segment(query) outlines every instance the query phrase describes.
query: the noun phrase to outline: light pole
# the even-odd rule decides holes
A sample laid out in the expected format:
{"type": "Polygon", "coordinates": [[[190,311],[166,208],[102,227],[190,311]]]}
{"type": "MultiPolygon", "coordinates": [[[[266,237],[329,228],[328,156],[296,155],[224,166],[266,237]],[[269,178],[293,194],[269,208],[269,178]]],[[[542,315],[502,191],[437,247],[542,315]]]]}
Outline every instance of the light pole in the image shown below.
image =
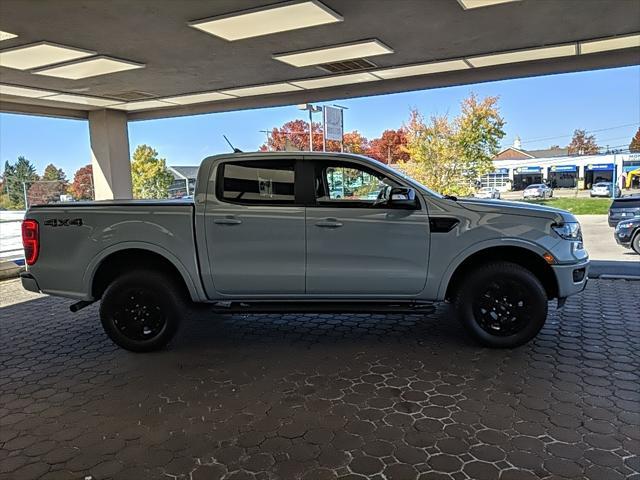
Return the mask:
{"type": "Polygon", "coordinates": [[[322,107],[307,103],[305,104],[300,104],[296,107],[301,110],[305,110],[309,112],[309,151],[313,151],[313,136],[312,117],[312,113],[322,112],[322,107]]]}

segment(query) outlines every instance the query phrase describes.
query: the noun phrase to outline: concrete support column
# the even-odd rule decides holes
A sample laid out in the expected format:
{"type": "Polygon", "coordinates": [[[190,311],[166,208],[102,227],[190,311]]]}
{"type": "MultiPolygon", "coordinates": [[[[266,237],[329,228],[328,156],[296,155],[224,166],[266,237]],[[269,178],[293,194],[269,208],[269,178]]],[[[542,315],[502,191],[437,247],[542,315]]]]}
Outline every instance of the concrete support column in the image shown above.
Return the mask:
{"type": "Polygon", "coordinates": [[[89,111],[89,125],[95,196],[95,200],[122,199],[132,199],[132,189],[131,168],[129,156],[129,144],[126,112],[110,110],[89,111]]]}

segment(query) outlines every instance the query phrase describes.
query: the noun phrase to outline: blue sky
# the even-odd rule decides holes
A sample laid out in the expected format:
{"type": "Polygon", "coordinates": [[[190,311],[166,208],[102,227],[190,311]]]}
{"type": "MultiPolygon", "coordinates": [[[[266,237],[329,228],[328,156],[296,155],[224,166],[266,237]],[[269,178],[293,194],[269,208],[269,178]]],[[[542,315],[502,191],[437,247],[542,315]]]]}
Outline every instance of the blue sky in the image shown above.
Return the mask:
{"type": "MultiPolygon", "coordinates": [[[[520,136],[525,149],[546,148],[553,144],[567,145],[575,128],[594,131],[599,144],[612,146],[628,145],[640,122],[640,66],[622,68],[493,82],[339,101],[337,103],[349,107],[345,114],[345,129],[359,131],[369,138],[374,138],[387,128],[397,128],[407,119],[409,109],[415,107],[425,115],[438,114],[457,115],[460,101],[473,91],[481,96],[498,95],[501,112],[506,121],[506,135],[502,145],[511,145],[516,135],[520,136]]],[[[256,150],[265,140],[265,134],[259,130],[267,130],[293,119],[308,117],[294,106],[290,106],[129,123],[130,149],[143,142],[157,149],[170,165],[197,165],[205,156],[230,150],[221,135],[226,134],[237,147],[246,151],[256,150]]],[[[88,125],[85,121],[56,119],[0,113],[0,161],[13,161],[22,154],[35,164],[39,174],[49,162],[62,167],[69,177],[78,168],[90,162],[88,125]]]]}

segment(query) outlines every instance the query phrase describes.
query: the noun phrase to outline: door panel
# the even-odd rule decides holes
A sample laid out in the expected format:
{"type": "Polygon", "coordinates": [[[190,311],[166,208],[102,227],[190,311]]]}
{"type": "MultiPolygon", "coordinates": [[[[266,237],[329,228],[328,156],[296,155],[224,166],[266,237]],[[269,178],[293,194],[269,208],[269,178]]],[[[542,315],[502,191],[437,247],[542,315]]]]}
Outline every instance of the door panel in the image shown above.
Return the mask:
{"type": "Polygon", "coordinates": [[[210,263],[211,279],[215,292],[230,295],[247,296],[303,294],[305,290],[305,211],[303,206],[297,205],[294,192],[295,170],[296,160],[256,160],[250,161],[229,162],[218,167],[212,175],[216,185],[210,185],[205,214],[205,226],[208,258],[210,263]]]}
{"type": "Polygon", "coordinates": [[[351,162],[326,162],[317,162],[314,168],[316,206],[308,206],[306,215],[307,247],[307,263],[306,288],[307,294],[342,295],[413,296],[424,290],[427,275],[429,244],[429,227],[427,211],[420,209],[414,210],[398,209],[376,204],[377,193],[385,186],[402,186],[369,167],[351,162]]]}

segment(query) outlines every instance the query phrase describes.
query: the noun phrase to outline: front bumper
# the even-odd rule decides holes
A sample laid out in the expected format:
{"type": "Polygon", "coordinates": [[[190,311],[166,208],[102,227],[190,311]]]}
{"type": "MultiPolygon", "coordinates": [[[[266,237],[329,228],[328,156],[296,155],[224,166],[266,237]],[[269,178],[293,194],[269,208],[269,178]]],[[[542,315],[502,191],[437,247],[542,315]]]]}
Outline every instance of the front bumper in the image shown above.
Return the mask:
{"type": "Polygon", "coordinates": [[[29,291],[40,293],[40,288],[34,276],[29,272],[22,272],[20,275],[23,288],[29,291]]]}
{"type": "Polygon", "coordinates": [[[564,264],[556,265],[552,265],[552,268],[556,277],[558,288],[558,298],[562,299],[581,292],[585,288],[587,281],[590,260],[586,260],[578,263],[565,265],[564,264]]]}
{"type": "Polygon", "coordinates": [[[630,229],[629,231],[625,233],[628,233],[628,235],[622,234],[624,232],[616,232],[614,233],[614,237],[618,245],[620,245],[626,248],[631,248],[631,242],[632,234],[631,236],[632,231],[630,229]]]}

